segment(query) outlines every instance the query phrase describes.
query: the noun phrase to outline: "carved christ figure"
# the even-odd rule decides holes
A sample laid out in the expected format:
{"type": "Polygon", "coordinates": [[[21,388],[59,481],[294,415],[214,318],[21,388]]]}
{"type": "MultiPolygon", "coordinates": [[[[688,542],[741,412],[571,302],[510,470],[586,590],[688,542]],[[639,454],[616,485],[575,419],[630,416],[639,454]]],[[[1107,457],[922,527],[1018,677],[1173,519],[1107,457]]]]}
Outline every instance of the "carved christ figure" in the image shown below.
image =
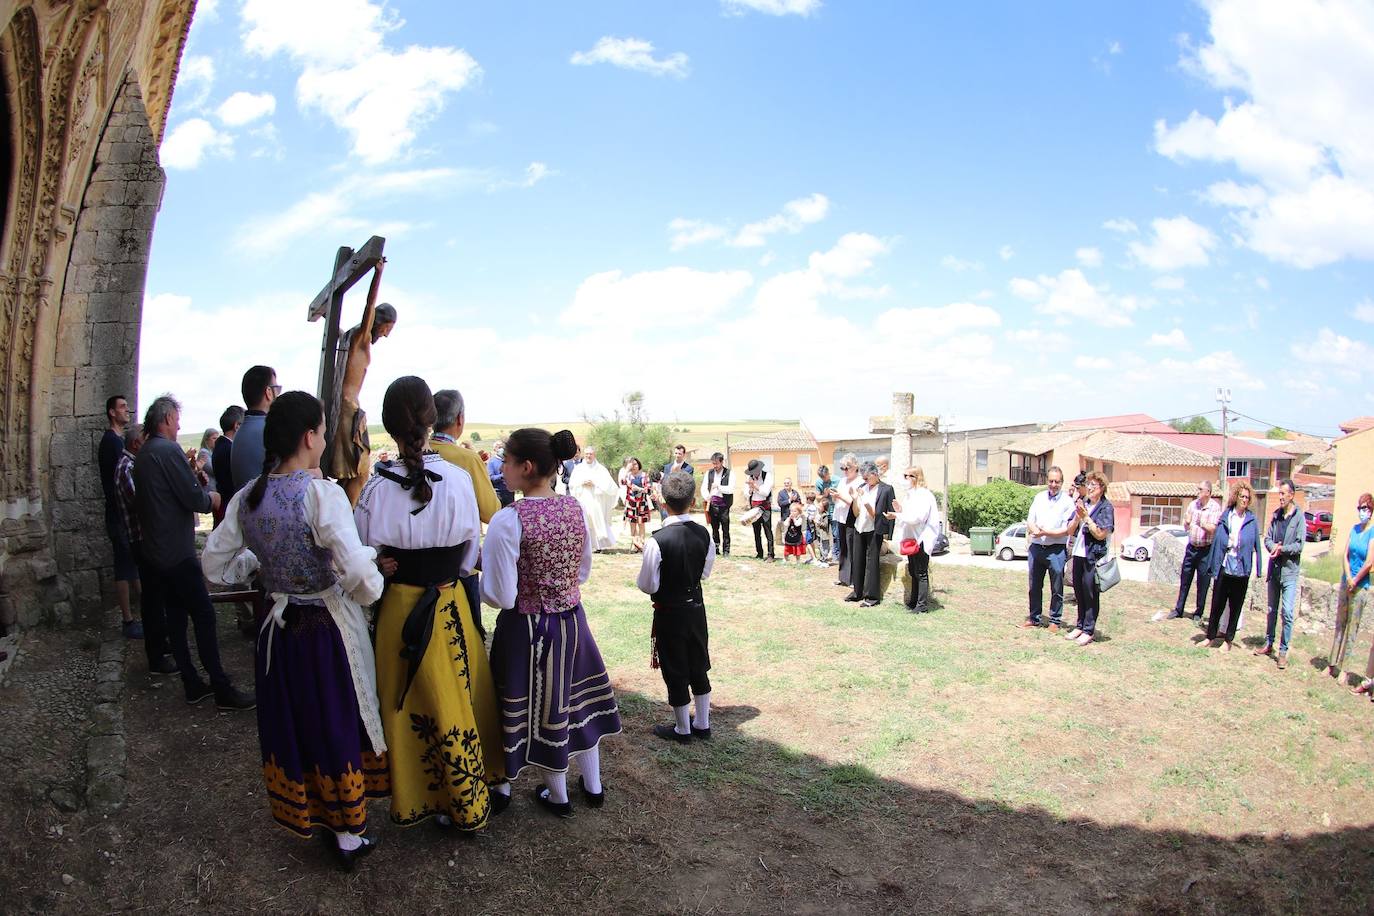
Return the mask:
{"type": "Polygon", "coordinates": [[[371,347],[377,340],[390,334],[397,317],[394,307],[385,303],[378,305],[377,300],[382,272],[385,262],[384,258],[377,266],[370,284],[363,316],[359,324],[344,335],[339,347],[340,363],[336,377],[340,378],[339,422],[336,429],[329,431],[332,439],[330,464],[325,473],[337,480],[347,494],[354,506],[370,473],[370,446],[366,415],[360,406],[360,394],[371,359],[371,347]]]}

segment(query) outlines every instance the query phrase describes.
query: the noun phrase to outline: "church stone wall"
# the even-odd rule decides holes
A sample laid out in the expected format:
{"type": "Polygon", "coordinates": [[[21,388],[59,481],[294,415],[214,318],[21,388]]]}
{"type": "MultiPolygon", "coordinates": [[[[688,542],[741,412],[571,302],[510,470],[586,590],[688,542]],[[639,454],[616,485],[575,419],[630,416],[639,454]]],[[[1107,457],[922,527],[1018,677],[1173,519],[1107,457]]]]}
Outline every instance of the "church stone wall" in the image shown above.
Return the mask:
{"type": "Polygon", "coordinates": [[[151,231],[164,182],[156,157],[195,0],[0,0],[0,68],[8,117],[4,130],[9,164],[0,247],[0,629],[46,621],[65,623],[77,612],[107,605],[110,556],[104,540],[102,495],[95,466],[96,444],[104,427],[104,398],[113,392],[134,395],[142,297],[151,231]]]}

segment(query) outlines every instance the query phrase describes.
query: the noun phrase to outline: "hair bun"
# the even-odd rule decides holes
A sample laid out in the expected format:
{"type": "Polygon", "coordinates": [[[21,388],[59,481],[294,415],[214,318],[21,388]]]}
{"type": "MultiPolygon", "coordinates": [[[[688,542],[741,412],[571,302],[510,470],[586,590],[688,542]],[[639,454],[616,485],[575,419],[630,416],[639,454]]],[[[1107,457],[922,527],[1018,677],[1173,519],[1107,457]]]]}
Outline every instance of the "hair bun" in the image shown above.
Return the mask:
{"type": "Polygon", "coordinates": [[[556,459],[560,461],[570,460],[577,452],[577,443],[573,433],[566,428],[553,434],[551,438],[551,447],[556,459]]]}

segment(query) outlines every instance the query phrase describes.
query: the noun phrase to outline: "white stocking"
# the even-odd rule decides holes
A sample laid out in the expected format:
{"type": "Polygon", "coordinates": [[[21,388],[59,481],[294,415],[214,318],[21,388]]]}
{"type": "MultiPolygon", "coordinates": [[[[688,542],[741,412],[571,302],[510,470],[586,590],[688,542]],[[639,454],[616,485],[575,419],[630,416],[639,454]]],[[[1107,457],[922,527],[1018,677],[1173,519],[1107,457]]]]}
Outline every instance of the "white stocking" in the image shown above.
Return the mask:
{"type": "Polygon", "coordinates": [[[566,804],[568,800],[566,781],[566,773],[545,771],[542,773],[544,783],[548,790],[550,801],[559,804],[566,804]]]}
{"type": "Polygon", "coordinates": [[[699,729],[710,729],[710,706],[711,692],[706,693],[695,697],[695,727],[699,729]]]}
{"type": "Polygon", "coordinates": [[[585,791],[596,796],[602,792],[600,769],[599,746],[590,749],[577,756],[585,791]]]}

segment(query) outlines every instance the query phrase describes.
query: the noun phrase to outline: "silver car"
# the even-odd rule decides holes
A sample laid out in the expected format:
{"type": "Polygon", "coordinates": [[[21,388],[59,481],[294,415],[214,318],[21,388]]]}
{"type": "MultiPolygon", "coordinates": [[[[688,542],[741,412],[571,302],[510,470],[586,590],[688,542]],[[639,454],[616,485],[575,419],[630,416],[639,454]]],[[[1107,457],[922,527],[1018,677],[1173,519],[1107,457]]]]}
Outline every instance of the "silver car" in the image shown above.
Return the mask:
{"type": "Polygon", "coordinates": [[[1009,526],[998,535],[994,537],[993,553],[999,560],[1008,561],[1019,558],[1027,558],[1029,543],[1026,523],[1017,523],[1009,526]]]}

